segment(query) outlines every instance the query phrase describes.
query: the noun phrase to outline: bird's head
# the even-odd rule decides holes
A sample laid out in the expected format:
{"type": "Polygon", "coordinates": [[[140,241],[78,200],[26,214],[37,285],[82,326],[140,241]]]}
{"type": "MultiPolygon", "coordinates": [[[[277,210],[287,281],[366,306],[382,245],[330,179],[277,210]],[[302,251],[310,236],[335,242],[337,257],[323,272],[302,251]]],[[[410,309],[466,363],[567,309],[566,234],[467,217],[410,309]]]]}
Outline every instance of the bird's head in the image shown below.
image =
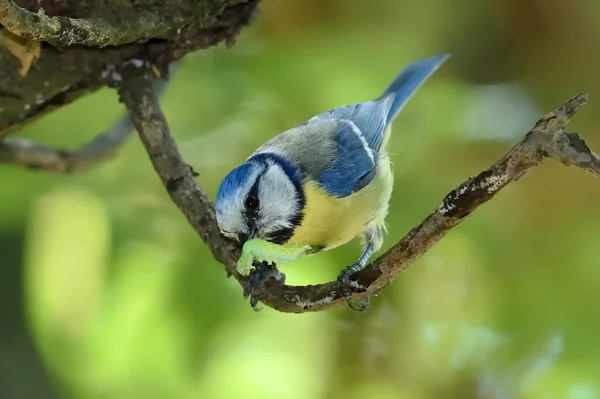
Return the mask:
{"type": "Polygon", "coordinates": [[[268,153],[254,155],[243,164],[232,170],[222,181],[217,194],[215,206],[218,226],[222,234],[237,241],[242,245],[250,238],[259,238],[278,244],[284,244],[293,236],[294,230],[302,221],[305,198],[302,186],[302,174],[297,166],[283,156],[268,153]]]}

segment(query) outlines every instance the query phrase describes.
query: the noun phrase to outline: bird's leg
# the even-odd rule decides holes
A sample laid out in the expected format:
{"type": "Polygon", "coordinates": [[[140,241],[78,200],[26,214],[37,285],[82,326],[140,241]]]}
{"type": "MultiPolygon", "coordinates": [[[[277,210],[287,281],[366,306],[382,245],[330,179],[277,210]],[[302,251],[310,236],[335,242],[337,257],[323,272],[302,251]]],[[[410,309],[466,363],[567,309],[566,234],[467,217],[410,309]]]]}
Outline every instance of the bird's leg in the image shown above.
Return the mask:
{"type": "Polygon", "coordinates": [[[364,249],[357,262],[349,266],[342,270],[338,277],[338,288],[341,294],[345,297],[350,308],[355,311],[361,312],[367,309],[370,303],[370,297],[365,297],[360,300],[358,305],[354,305],[351,301],[352,294],[355,290],[351,287],[357,283],[350,280],[350,276],[365,268],[369,259],[375,252],[381,248],[383,241],[383,234],[384,228],[383,219],[378,223],[374,223],[369,226],[363,234],[364,249]]]}
{"type": "Polygon", "coordinates": [[[357,262],[347,267],[341,271],[337,279],[340,292],[345,296],[348,304],[351,309],[358,312],[361,312],[367,309],[370,303],[370,297],[363,298],[360,300],[358,305],[354,305],[351,301],[352,290],[350,276],[364,268],[367,264],[368,260],[375,251],[375,246],[372,244],[367,244],[357,262]]]}

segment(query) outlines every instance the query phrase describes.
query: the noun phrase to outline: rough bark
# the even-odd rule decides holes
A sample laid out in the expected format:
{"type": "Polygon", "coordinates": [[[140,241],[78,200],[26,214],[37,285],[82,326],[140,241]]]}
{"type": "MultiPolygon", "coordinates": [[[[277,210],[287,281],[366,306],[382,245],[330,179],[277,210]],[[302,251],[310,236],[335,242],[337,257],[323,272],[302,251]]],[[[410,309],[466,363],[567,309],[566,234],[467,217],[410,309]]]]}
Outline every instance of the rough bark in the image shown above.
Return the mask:
{"type": "MultiPolygon", "coordinates": [[[[519,179],[532,168],[539,165],[546,158],[553,158],[568,166],[576,166],[596,176],[600,175],[600,159],[577,134],[565,132],[564,127],[588,97],[585,93],[580,93],[552,112],[540,119],[525,137],[489,168],[463,183],[447,195],[436,209],[389,250],[362,270],[351,277],[354,282],[352,300],[377,295],[388,284],[477,208],[490,200],[506,185],[519,179]]],[[[235,265],[241,250],[236,244],[220,235],[216,222],[213,205],[195,180],[193,171],[183,160],[151,88],[150,81],[138,77],[125,80],[120,89],[121,97],[129,112],[154,167],[171,198],[212,252],[216,260],[224,265],[228,274],[233,275],[243,286],[247,279],[236,272],[235,265]]],[[[256,296],[266,305],[283,312],[301,312],[318,311],[346,304],[346,299],[338,291],[337,281],[307,286],[289,286],[284,284],[284,280],[274,278],[267,281],[256,296]]]]}
{"type": "Polygon", "coordinates": [[[256,10],[258,0],[20,0],[16,1],[0,0],[0,31],[0,35],[12,29],[21,37],[42,41],[40,54],[24,77],[19,73],[20,61],[5,46],[0,46],[0,139],[16,128],[103,86],[113,86],[120,78],[120,70],[129,63],[153,65],[159,71],[164,70],[168,64],[193,51],[211,46],[224,41],[230,45],[240,29],[249,23],[256,10]],[[150,17],[152,29],[145,30],[139,22],[128,24],[121,21],[139,21],[141,16],[147,22],[150,17]],[[49,43],[60,45],[77,44],[62,48],[56,47],[49,43]],[[108,44],[120,44],[100,48],[108,44]]]}

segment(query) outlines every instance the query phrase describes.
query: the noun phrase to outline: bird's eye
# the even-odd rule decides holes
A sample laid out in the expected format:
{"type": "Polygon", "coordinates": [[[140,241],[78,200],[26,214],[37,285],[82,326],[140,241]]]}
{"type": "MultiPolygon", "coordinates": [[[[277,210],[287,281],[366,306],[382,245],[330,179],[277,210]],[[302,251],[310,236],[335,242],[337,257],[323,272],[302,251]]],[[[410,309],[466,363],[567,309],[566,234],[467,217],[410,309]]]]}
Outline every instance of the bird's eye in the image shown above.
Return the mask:
{"type": "Polygon", "coordinates": [[[246,197],[244,201],[244,205],[247,209],[254,210],[258,208],[259,204],[259,199],[254,196],[250,195],[246,197]]]}

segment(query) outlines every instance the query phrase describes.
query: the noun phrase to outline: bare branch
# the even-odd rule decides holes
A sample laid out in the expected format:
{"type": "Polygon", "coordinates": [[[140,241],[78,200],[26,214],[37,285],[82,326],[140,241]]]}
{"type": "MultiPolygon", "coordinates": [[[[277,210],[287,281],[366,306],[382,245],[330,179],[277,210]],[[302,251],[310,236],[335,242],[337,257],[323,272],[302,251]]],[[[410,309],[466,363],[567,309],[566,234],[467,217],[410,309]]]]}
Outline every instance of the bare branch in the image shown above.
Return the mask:
{"type": "MultiPolygon", "coordinates": [[[[540,119],[524,138],[489,168],[465,182],[448,194],[435,211],[384,254],[352,277],[356,284],[353,299],[376,295],[399,274],[422,255],[477,208],[488,201],[510,182],[517,180],[532,168],[540,164],[544,158],[555,158],[565,164],[579,167],[597,176],[600,172],[600,157],[593,153],[577,134],[564,132],[564,127],[576,112],[587,100],[586,93],[580,93],[559,108],[540,119]]],[[[242,284],[246,279],[235,272],[235,264],[241,252],[236,244],[222,237],[219,233],[212,204],[194,179],[193,171],[183,160],[169,131],[167,123],[147,83],[137,78],[126,82],[120,89],[121,97],[129,111],[152,163],[173,201],[185,215],[192,226],[206,243],[217,260],[225,265],[226,270],[242,284]]],[[[261,301],[268,306],[284,312],[297,312],[318,311],[347,304],[346,300],[337,291],[337,282],[306,286],[286,286],[281,280],[269,279],[258,295],[261,301]]]]}
{"type": "Polygon", "coordinates": [[[183,16],[177,13],[162,13],[155,10],[147,11],[139,11],[133,14],[124,16],[121,20],[110,21],[98,18],[71,18],[64,16],[49,17],[42,8],[36,13],[24,9],[15,4],[12,0],[0,0],[0,24],[13,33],[29,40],[44,41],[58,47],[76,45],[97,46],[102,47],[111,45],[116,46],[136,42],[143,42],[151,38],[157,38],[166,39],[176,30],[186,24],[183,16]]]}
{"type": "Polygon", "coordinates": [[[126,140],[134,129],[129,116],[124,116],[119,122],[106,132],[99,135],[89,143],[74,151],[59,149],[25,139],[10,137],[0,141],[0,163],[13,164],[65,174],[86,171],[100,162],[112,157],[118,149],[126,140]]]}

